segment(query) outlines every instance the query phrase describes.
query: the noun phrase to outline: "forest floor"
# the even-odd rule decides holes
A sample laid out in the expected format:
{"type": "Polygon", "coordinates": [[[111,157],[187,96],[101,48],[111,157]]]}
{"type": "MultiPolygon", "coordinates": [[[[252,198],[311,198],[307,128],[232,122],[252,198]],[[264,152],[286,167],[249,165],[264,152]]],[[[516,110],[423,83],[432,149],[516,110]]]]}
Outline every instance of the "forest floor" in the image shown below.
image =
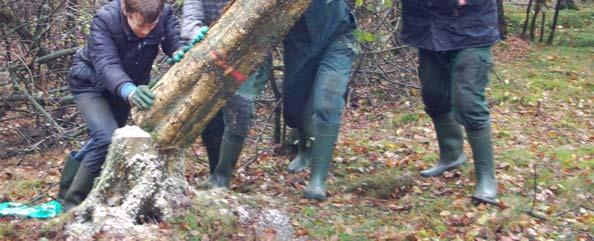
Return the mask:
{"type": "MultiPolygon", "coordinates": [[[[441,177],[423,179],[418,173],[436,162],[438,150],[430,118],[424,113],[419,91],[411,90],[409,97],[393,97],[380,90],[371,90],[376,101],[373,106],[363,103],[349,106],[345,114],[341,134],[335,152],[335,159],[329,183],[329,199],[321,203],[308,201],[302,198],[302,192],[307,182],[308,173],[290,174],[285,170],[290,157],[273,153],[274,145],[259,143],[260,153],[256,162],[236,175],[231,189],[247,194],[262,193],[287,204],[297,234],[315,240],[588,240],[594,240],[594,49],[588,36],[594,36],[594,11],[581,9],[586,12],[586,24],[565,27],[559,35],[572,37],[553,46],[534,45],[513,36],[495,47],[495,65],[488,94],[492,113],[497,176],[501,202],[500,206],[473,205],[469,197],[474,191],[475,180],[472,162],[441,177]]],[[[25,202],[39,194],[48,193],[55,196],[64,155],[69,150],[54,150],[46,153],[18,157],[0,161],[0,202],[7,201],[25,202]]],[[[45,221],[0,218],[0,240],[38,240],[45,221]]],[[[201,240],[206,232],[200,218],[190,215],[185,220],[166,227],[177,231],[182,239],[201,240]]],[[[190,150],[187,176],[205,178],[208,171],[203,149],[198,144],[190,150]]],[[[241,158],[240,164],[253,158],[260,121],[256,126],[241,158]]],[[[257,112],[267,116],[270,109],[262,107],[257,112]]],[[[213,241],[234,236],[230,234],[223,237],[209,237],[213,241]]],[[[466,155],[472,156],[466,143],[466,155]]]]}

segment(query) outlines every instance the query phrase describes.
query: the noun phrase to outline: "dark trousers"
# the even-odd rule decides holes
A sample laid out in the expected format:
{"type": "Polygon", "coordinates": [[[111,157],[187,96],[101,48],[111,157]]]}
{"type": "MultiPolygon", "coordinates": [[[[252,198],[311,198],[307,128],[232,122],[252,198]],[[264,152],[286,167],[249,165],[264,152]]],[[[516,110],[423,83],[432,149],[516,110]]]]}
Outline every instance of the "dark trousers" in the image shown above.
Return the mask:
{"type": "MultiPolygon", "coordinates": [[[[112,136],[115,130],[124,126],[129,116],[130,111],[130,107],[128,103],[108,93],[91,92],[75,93],[75,101],[78,109],[87,125],[90,135],[90,139],[78,156],[82,156],[82,162],[83,166],[93,173],[100,172],[108,151],[112,136]]],[[[217,161],[221,142],[225,126],[222,111],[220,111],[207,126],[201,135],[203,142],[207,149],[209,161],[217,161]]]]}
{"type": "Polygon", "coordinates": [[[284,116],[289,126],[293,128],[300,127],[305,120],[310,117],[314,117],[322,123],[335,125],[341,123],[341,119],[345,104],[344,94],[346,93],[349,77],[355,52],[356,41],[352,33],[341,35],[324,50],[320,56],[308,56],[308,61],[301,61],[293,59],[300,57],[287,54],[285,56],[285,63],[289,65],[294,62],[301,62],[302,66],[286,66],[286,69],[294,70],[288,73],[283,83],[283,92],[284,116]]]}
{"type": "Polygon", "coordinates": [[[491,47],[484,47],[482,48],[471,48],[453,51],[443,52],[437,52],[421,49],[419,49],[419,76],[421,80],[423,101],[425,105],[426,112],[432,117],[438,116],[453,111],[457,121],[468,129],[477,130],[490,126],[490,115],[487,101],[485,97],[485,90],[489,83],[488,75],[492,65],[491,54],[491,47]]]}
{"type": "Polygon", "coordinates": [[[130,107],[127,102],[106,92],[85,92],[74,94],[76,105],[82,117],[86,123],[89,131],[91,141],[87,144],[88,152],[84,156],[81,163],[86,168],[92,173],[100,172],[108,151],[112,136],[115,130],[124,126],[130,113],[130,107]]]}

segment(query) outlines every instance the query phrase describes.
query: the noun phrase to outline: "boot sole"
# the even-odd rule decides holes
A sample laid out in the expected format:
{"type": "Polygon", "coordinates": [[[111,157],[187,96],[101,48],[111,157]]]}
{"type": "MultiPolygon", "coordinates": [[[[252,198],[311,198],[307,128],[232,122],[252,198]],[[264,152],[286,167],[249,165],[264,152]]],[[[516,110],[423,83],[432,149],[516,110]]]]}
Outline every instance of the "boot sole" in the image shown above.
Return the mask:
{"type": "Polygon", "coordinates": [[[482,204],[480,203],[488,204],[496,206],[500,206],[499,203],[499,202],[496,198],[494,199],[490,199],[476,196],[472,195],[474,196],[471,196],[472,200],[472,202],[476,205],[482,204]]]}
{"type": "Polygon", "coordinates": [[[420,175],[424,177],[434,177],[443,175],[446,171],[450,171],[458,168],[466,163],[466,158],[465,158],[461,161],[460,161],[454,165],[444,169],[444,171],[438,174],[433,175],[427,174],[423,174],[423,171],[420,172],[420,175]]]}
{"type": "Polygon", "coordinates": [[[288,168],[288,172],[292,174],[304,172],[306,168],[307,167],[303,167],[301,168],[288,168]]]}
{"type": "Polygon", "coordinates": [[[307,163],[305,166],[297,167],[292,167],[291,164],[293,163],[292,161],[290,165],[289,163],[288,172],[292,174],[297,173],[299,173],[305,171],[307,167],[307,163]]]}
{"type": "Polygon", "coordinates": [[[311,200],[321,201],[325,201],[327,200],[327,196],[325,195],[315,194],[311,194],[307,192],[305,192],[304,195],[305,198],[311,200]]]}

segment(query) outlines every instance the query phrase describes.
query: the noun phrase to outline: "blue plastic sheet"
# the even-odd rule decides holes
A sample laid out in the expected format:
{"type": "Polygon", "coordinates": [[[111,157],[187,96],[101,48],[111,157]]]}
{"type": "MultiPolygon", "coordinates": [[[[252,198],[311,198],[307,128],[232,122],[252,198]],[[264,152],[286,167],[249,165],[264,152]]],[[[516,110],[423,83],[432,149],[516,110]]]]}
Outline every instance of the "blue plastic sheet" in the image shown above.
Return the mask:
{"type": "Polygon", "coordinates": [[[62,213],[62,206],[59,202],[54,200],[49,202],[38,205],[31,206],[18,203],[10,202],[0,203],[0,217],[9,216],[13,216],[21,218],[26,218],[47,219],[55,217],[62,213]]]}

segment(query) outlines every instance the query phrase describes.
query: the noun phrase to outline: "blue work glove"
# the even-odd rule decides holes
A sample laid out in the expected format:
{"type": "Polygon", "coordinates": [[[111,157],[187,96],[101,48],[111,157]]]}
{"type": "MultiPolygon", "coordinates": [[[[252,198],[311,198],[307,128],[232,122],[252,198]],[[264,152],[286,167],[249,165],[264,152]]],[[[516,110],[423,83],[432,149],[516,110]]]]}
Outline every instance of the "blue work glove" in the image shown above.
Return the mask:
{"type": "Polygon", "coordinates": [[[190,45],[185,46],[180,50],[173,54],[173,56],[167,60],[168,64],[172,65],[181,61],[186,53],[196,44],[203,40],[205,37],[209,29],[205,26],[204,26],[199,29],[199,30],[197,35],[191,40],[190,45]]]}

